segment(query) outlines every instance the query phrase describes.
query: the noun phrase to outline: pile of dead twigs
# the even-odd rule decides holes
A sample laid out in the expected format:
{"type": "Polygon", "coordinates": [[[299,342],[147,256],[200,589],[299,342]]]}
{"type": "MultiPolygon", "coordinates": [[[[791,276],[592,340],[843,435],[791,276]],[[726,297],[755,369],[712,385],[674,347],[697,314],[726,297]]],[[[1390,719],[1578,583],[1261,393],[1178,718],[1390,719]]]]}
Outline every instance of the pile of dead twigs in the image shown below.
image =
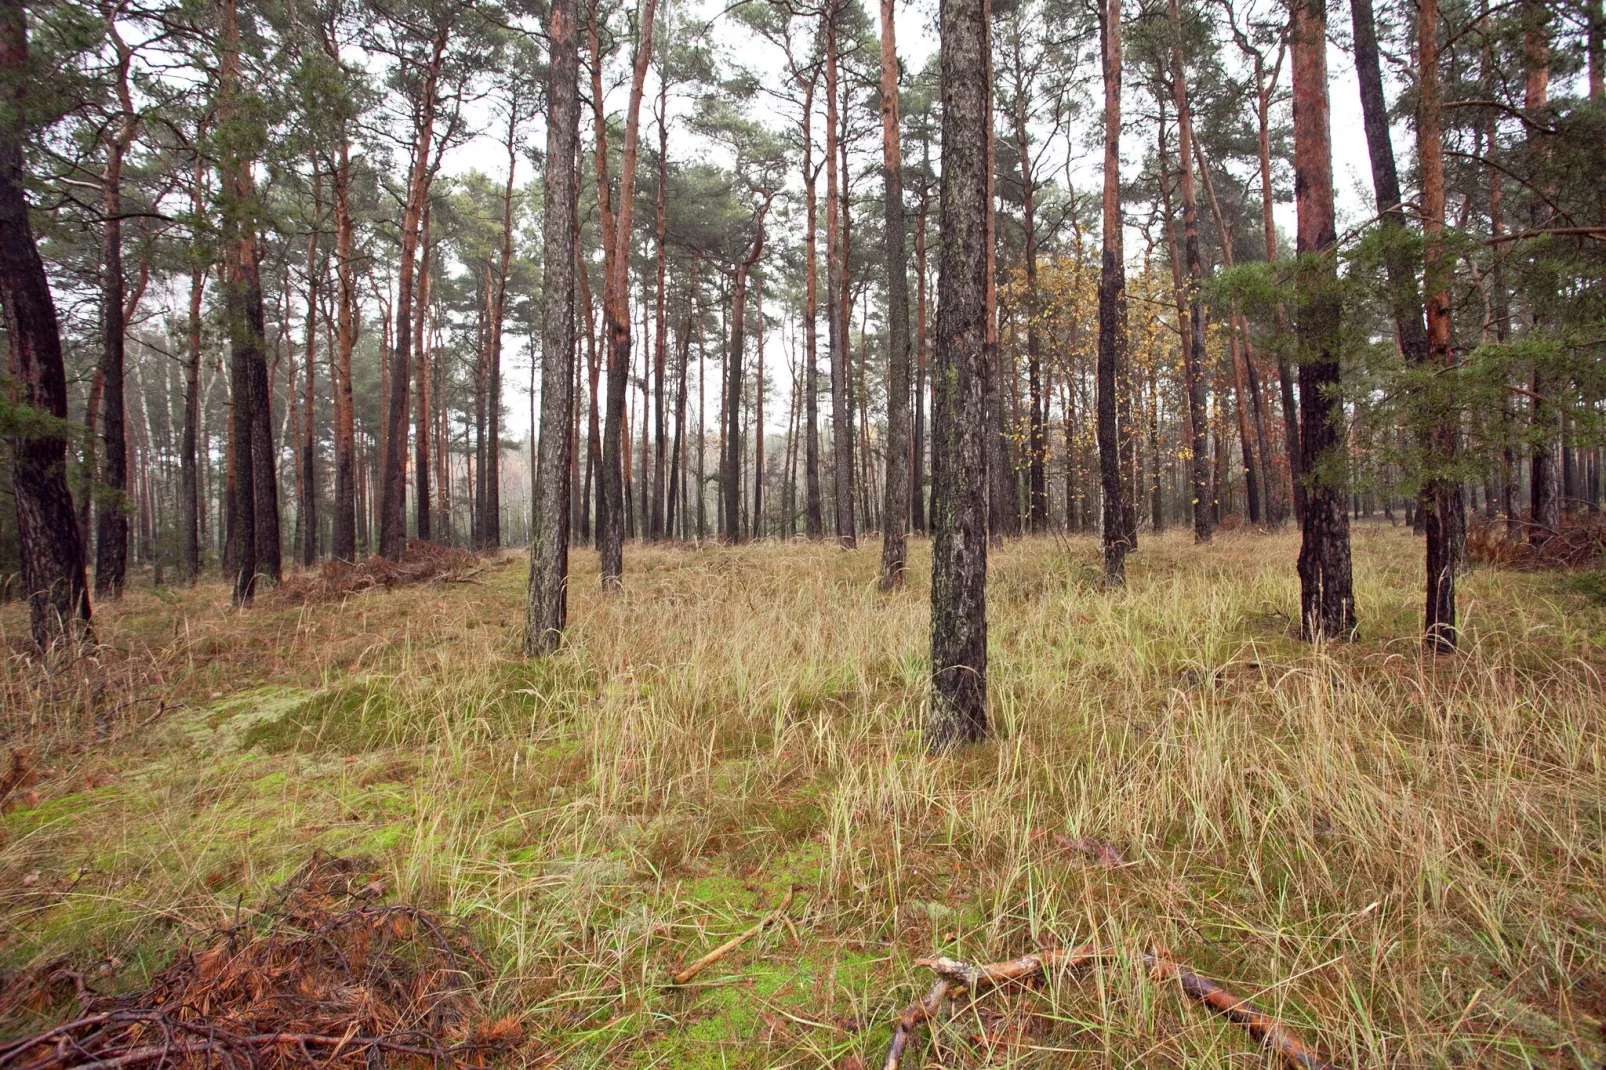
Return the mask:
{"type": "Polygon", "coordinates": [[[202,947],[186,949],[143,990],[119,996],[95,996],[77,974],[65,973],[78,990],[79,1012],[72,1020],[0,1046],[0,1066],[22,1070],[60,1070],[71,1067],[282,1067],[316,1065],[329,1068],[385,1066],[477,1067],[507,1062],[521,1051],[524,1033],[515,1018],[490,1019],[477,998],[491,974],[461,931],[445,920],[412,906],[380,904],[383,890],[356,861],[317,854],[254,923],[235,926],[202,947]]]}
{"type": "Polygon", "coordinates": [[[1551,531],[1523,523],[1514,527],[1504,520],[1486,520],[1470,526],[1467,535],[1467,549],[1470,559],[1476,563],[1529,571],[1599,568],[1606,560],[1606,521],[1599,517],[1580,517],[1564,522],[1558,531],[1551,531]]]}
{"type": "Polygon", "coordinates": [[[424,540],[409,541],[400,560],[394,562],[376,554],[361,562],[328,561],[317,572],[287,577],[270,595],[276,600],[296,604],[336,602],[364,591],[415,585],[474,582],[474,577],[485,570],[487,562],[469,551],[424,540]]]}

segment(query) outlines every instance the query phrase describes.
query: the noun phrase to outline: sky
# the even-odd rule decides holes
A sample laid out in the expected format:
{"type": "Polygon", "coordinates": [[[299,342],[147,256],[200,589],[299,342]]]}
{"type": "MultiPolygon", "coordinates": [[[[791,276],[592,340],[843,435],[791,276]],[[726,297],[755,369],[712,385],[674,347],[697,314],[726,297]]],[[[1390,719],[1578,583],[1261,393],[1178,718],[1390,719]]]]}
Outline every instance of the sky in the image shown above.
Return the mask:
{"type": "MultiPolygon", "coordinates": [[[[1361,119],[1358,84],[1349,54],[1329,39],[1328,55],[1334,174],[1340,234],[1371,217],[1371,179],[1361,119]]],[[[786,75],[781,51],[748,32],[728,14],[725,0],[692,0],[677,7],[689,17],[711,24],[711,38],[728,63],[738,63],[755,72],[764,84],[778,89],[786,75]]],[[[443,160],[443,172],[454,176],[477,170],[500,180],[506,173],[506,154],[487,103],[480,102],[484,113],[471,115],[473,128],[483,131],[454,149],[443,160]]],[[[935,0],[916,0],[897,8],[898,53],[905,71],[919,71],[938,52],[935,0]]],[[[509,336],[505,352],[504,401],[509,414],[505,432],[512,438],[527,437],[531,424],[530,355],[526,338],[509,336]]],[[[1074,146],[1058,139],[1041,166],[1046,173],[1064,174],[1067,152],[1074,154],[1068,171],[1081,190],[1095,189],[1100,181],[1101,153],[1087,149],[1088,140],[1079,129],[1074,146]]],[[[705,156],[722,163],[718,150],[688,132],[683,123],[693,104],[684,92],[671,98],[670,157],[682,161],[705,156]]],[[[771,397],[789,398],[791,385],[787,368],[794,331],[771,329],[767,365],[772,371],[771,397]]],[[[760,94],[750,112],[777,129],[793,127],[796,120],[773,96],[760,94]]],[[[787,414],[784,402],[766,406],[766,432],[784,434],[787,414]]],[[[1295,221],[1293,202],[1281,200],[1273,209],[1278,227],[1291,235],[1295,221]]],[[[1148,146],[1133,145],[1123,153],[1123,172],[1134,175],[1148,146]]],[[[612,113],[625,110],[629,86],[611,86],[607,103],[612,113]]],[[[538,116],[528,133],[528,144],[545,145],[544,121],[538,116]]],[[[642,140],[655,142],[657,135],[643,106],[642,140]]],[[[1395,130],[1396,151],[1403,157],[1410,155],[1411,145],[1395,130]]],[[[527,156],[519,161],[521,183],[530,177],[527,156]]],[[[1126,88],[1127,108],[1131,108],[1135,90],[1129,78],[1126,88]]],[[[1134,234],[1126,243],[1129,251],[1143,248],[1134,234]]],[[[1285,91],[1289,69],[1285,61],[1282,76],[1285,91]]],[[[582,117],[582,127],[589,126],[589,112],[582,117]]],[[[1348,30],[1336,24],[1329,30],[1348,30]]],[[[1246,122],[1251,121],[1246,100],[1246,122]]]]}

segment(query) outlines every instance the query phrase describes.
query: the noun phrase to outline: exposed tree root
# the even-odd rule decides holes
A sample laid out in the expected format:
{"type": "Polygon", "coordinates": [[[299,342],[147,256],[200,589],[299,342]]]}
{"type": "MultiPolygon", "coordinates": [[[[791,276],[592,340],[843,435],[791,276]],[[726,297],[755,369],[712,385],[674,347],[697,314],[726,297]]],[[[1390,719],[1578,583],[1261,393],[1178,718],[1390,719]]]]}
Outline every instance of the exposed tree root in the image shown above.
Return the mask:
{"type": "MultiPolygon", "coordinates": [[[[935,1019],[946,1000],[968,993],[973,996],[1000,985],[1046,980],[1052,972],[1079,967],[1110,956],[1100,952],[1090,943],[1074,949],[1052,949],[999,963],[976,965],[944,957],[917,959],[917,964],[933,970],[940,978],[925,998],[910,1005],[898,1018],[883,1064],[883,1070],[899,1070],[907,1046],[921,1024],[935,1019]]],[[[1333,1064],[1284,1025],[1248,1001],[1239,998],[1220,985],[1171,960],[1164,952],[1140,951],[1137,956],[1158,980],[1175,980],[1186,995],[1228,1018],[1277,1054],[1293,1070],[1338,1070],[1333,1064]]]]}
{"type": "Polygon", "coordinates": [[[789,887],[779,905],[748,929],[720,945],[674,975],[672,979],[672,985],[684,985],[708,966],[721,959],[763,930],[768,925],[781,918],[793,899],[794,889],[789,887]]]}

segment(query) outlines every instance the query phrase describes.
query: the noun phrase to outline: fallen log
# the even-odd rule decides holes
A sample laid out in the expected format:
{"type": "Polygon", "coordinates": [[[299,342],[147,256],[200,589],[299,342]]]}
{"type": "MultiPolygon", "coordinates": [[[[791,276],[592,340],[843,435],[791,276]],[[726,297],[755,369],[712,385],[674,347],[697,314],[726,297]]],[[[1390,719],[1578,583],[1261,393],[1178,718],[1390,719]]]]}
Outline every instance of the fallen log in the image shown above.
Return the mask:
{"type": "MultiPolygon", "coordinates": [[[[934,1019],[947,999],[1009,984],[1046,980],[1051,972],[1075,968],[1110,956],[1089,943],[1073,949],[1051,949],[998,963],[977,965],[941,956],[916,960],[916,964],[932,970],[941,979],[924,999],[911,1005],[899,1016],[883,1065],[883,1070],[900,1070],[907,1045],[920,1024],[934,1019]]],[[[1278,1054],[1292,1070],[1339,1070],[1335,1065],[1297,1036],[1293,1031],[1250,1002],[1231,993],[1221,985],[1173,961],[1164,953],[1141,951],[1136,955],[1159,981],[1175,980],[1186,995],[1244,1028],[1250,1036],[1278,1054]]]]}

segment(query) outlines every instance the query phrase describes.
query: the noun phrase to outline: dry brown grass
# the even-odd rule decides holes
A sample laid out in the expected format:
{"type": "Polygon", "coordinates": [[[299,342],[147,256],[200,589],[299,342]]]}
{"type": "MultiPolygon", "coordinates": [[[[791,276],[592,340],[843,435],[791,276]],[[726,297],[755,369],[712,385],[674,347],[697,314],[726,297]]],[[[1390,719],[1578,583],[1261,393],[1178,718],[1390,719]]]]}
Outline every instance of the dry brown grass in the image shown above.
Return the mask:
{"type": "MultiPolygon", "coordinates": [[[[913,959],[934,953],[990,961],[1048,945],[1159,946],[1286,1019],[1346,1066],[1600,1065],[1606,1000],[1606,780],[1600,673],[1606,614],[1547,575],[1483,571],[1465,583],[1466,652],[1425,661],[1416,642],[1420,545],[1397,531],[1367,528],[1357,538],[1361,642],[1313,651],[1293,639],[1295,535],[1226,534],[1198,549],[1180,535],[1145,539],[1124,594],[1100,589],[1093,542],[1029,540],[995,554],[990,588],[994,742],[940,761],[923,755],[917,736],[924,690],[927,556],[919,542],[907,591],[878,594],[873,553],[770,543],[736,549],[631,548],[624,594],[601,596],[591,553],[576,554],[570,644],[543,664],[516,658],[524,569],[488,570],[482,586],[405,587],[321,605],[226,612],[218,586],[156,598],[145,591],[98,615],[101,637],[153,666],[143,687],[174,707],[142,728],[149,702],[84,742],[82,712],[38,721],[29,734],[50,768],[39,806],[7,815],[0,842],[1,959],[16,965],[69,953],[86,964],[117,960],[103,984],[139,984],[186,935],[207,931],[301,863],[312,848],[378,855],[400,897],[462,915],[499,970],[493,1003],[517,1012],[565,1066],[825,1066],[884,1047],[892,1018],[930,983],[913,959]],[[773,925],[680,993],[663,987],[673,969],[756,921],[796,882],[791,928],[773,925]],[[1119,867],[1056,844],[1053,832],[1116,845],[1119,867]]],[[[1169,997],[1130,955],[1040,994],[1010,993],[960,1014],[940,1041],[956,1065],[1256,1066],[1242,1033],[1169,997]]],[[[10,724],[25,726],[33,671],[13,657],[2,680],[10,724]]]]}

